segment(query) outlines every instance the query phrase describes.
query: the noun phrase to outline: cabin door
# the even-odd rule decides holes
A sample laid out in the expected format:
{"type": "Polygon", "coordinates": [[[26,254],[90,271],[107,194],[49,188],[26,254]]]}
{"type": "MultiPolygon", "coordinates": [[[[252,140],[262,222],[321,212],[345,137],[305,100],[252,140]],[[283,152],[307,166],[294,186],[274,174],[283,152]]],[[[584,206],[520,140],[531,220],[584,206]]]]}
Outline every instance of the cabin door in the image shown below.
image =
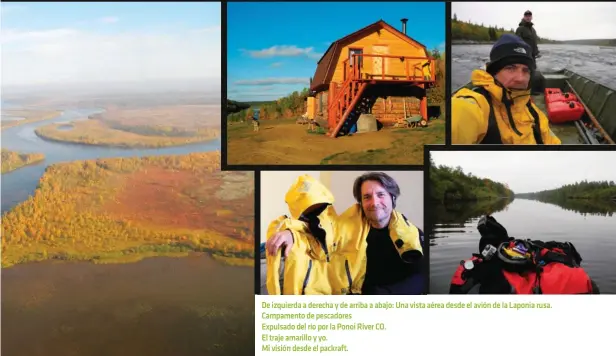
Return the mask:
{"type": "MultiPolygon", "coordinates": [[[[352,71],[354,66],[360,67],[357,69],[357,73],[361,73],[361,70],[363,62],[363,56],[361,56],[363,54],[363,49],[355,48],[349,48],[349,64],[350,68],[352,71]],[[355,55],[361,55],[356,57],[352,56],[355,55]]],[[[344,76],[344,80],[346,80],[346,76],[347,74],[346,69],[345,67],[344,76]]]]}
{"type": "Polygon", "coordinates": [[[380,57],[378,55],[389,55],[389,47],[385,45],[373,45],[372,50],[373,54],[378,56],[373,57],[373,69],[374,77],[378,80],[381,76],[381,80],[385,74],[386,76],[388,72],[388,58],[380,57]]]}

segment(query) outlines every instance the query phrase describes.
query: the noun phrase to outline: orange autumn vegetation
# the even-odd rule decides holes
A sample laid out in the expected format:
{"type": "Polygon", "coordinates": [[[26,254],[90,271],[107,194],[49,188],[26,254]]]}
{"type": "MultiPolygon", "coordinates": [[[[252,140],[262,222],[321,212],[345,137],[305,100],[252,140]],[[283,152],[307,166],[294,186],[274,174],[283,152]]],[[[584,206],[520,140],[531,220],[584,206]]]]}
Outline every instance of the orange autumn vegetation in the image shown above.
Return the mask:
{"type": "Polygon", "coordinates": [[[40,153],[20,153],[12,151],[5,149],[1,149],[1,173],[6,173],[20,168],[32,164],[37,163],[44,160],[45,158],[44,154],[40,153]]]}
{"type": "Polygon", "coordinates": [[[49,259],[74,260],[87,260],[97,262],[114,262],[140,259],[145,256],[162,255],[202,251],[245,264],[252,264],[254,233],[254,177],[252,172],[221,172],[220,167],[220,152],[211,152],[173,156],[102,159],[59,164],[48,167],[34,195],[2,217],[2,267],[30,261],[49,259]]]}
{"type": "Polygon", "coordinates": [[[175,132],[173,127],[156,128],[132,127],[115,127],[106,122],[98,120],[90,120],[86,121],[76,121],[69,125],[65,124],[51,124],[38,128],[34,131],[38,136],[51,141],[67,142],[107,147],[156,148],[184,145],[208,141],[220,136],[219,128],[203,128],[192,131],[181,131],[175,132]],[[68,126],[70,130],[62,130],[68,126]]]}

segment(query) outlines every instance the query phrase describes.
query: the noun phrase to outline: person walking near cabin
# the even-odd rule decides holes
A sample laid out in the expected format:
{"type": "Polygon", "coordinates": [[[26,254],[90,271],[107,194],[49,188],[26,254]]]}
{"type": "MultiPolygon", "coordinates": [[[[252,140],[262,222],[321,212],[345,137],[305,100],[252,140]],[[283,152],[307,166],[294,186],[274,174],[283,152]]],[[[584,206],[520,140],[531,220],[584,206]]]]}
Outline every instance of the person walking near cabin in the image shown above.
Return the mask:
{"type": "Polygon", "coordinates": [[[253,131],[258,133],[260,124],[259,121],[259,111],[257,110],[256,109],[253,113],[253,120],[252,118],[253,124],[253,131]]]}
{"type": "Polygon", "coordinates": [[[451,99],[452,109],[452,144],[561,144],[560,139],[550,130],[547,116],[531,101],[531,78],[536,68],[531,48],[517,36],[505,33],[494,45],[490,52],[490,60],[485,70],[474,70],[471,75],[473,89],[464,88],[458,91],[451,99]]]}
{"type": "Polygon", "coordinates": [[[524,16],[519,24],[515,34],[521,38],[525,42],[531,47],[533,60],[541,56],[539,52],[538,45],[538,37],[532,23],[532,12],[528,9],[524,14],[524,16]]]}

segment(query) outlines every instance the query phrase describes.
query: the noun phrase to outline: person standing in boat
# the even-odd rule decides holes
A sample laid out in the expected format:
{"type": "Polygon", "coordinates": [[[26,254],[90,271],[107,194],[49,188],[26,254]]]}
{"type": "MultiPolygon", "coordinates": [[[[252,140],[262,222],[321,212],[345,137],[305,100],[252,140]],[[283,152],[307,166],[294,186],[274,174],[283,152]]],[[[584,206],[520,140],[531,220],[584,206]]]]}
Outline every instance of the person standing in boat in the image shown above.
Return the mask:
{"type": "Polygon", "coordinates": [[[464,88],[458,91],[451,99],[452,110],[451,133],[453,144],[561,144],[560,139],[550,130],[547,116],[531,101],[531,78],[536,68],[531,47],[515,35],[505,34],[493,45],[490,54],[490,60],[485,70],[474,70],[471,75],[472,89],[464,88]]]}
{"type": "Polygon", "coordinates": [[[519,24],[519,26],[516,31],[516,35],[529,45],[532,50],[532,56],[534,60],[540,56],[538,46],[538,37],[532,23],[532,12],[528,9],[524,14],[524,16],[519,24]]]}

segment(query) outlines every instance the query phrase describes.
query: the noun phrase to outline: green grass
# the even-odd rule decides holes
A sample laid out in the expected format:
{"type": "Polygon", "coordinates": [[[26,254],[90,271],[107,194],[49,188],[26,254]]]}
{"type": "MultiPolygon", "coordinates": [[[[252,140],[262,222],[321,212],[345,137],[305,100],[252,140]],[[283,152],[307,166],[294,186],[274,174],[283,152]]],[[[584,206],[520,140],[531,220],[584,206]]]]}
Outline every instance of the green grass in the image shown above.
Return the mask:
{"type": "Polygon", "coordinates": [[[309,134],[318,135],[325,135],[327,133],[325,129],[321,127],[317,127],[315,131],[312,131],[308,129],[305,131],[309,134]]]}
{"type": "Polygon", "coordinates": [[[430,143],[441,144],[445,144],[445,120],[440,118],[429,122],[429,126],[424,128],[407,128],[393,129],[391,133],[400,137],[392,142],[392,147],[385,149],[379,149],[369,150],[362,152],[343,152],[334,154],[321,160],[320,164],[326,165],[331,164],[344,164],[350,162],[354,164],[374,164],[378,162],[386,162],[392,164],[423,164],[423,152],[424,144],[430,143]],[[418,132],[422,133],[422,137],[417,135],[418,132]]]}

